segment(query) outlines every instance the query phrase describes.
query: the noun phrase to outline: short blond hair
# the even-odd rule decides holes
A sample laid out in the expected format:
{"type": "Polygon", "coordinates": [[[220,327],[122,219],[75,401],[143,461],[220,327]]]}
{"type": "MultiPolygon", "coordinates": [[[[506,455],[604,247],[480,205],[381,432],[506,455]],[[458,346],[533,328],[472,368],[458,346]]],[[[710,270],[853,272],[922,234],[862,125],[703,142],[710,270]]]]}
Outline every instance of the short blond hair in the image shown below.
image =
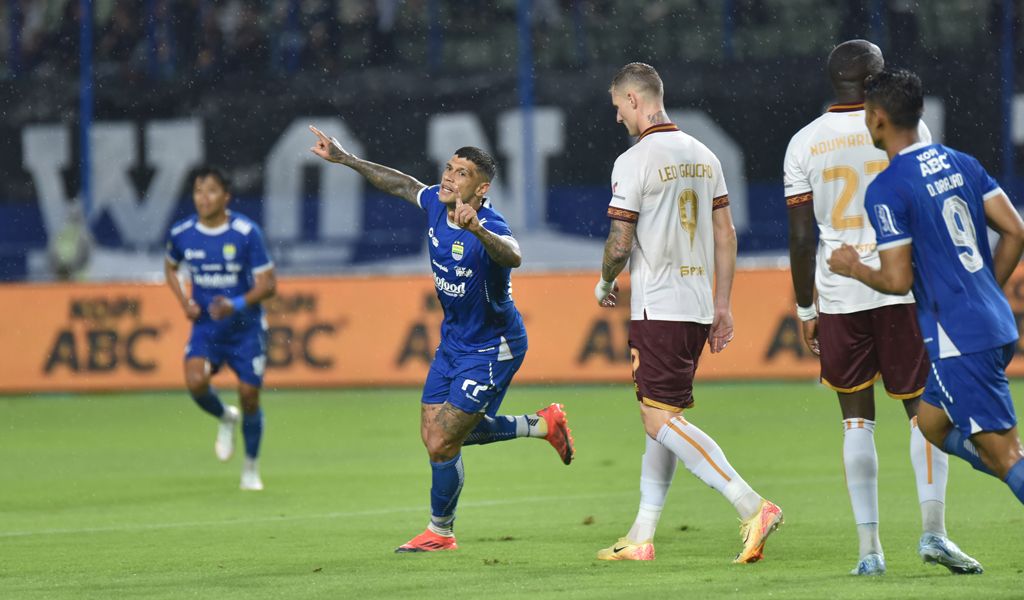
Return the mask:
{"type": "Polygon", "coordinates": [[[631,85],[639,92],[652,95],[656,98],[663,98],[664,88],[662,80],[654,67],[648,64],[639,62],[634,62],[626,65],[619,70],[612,80],[609,90],[621,90],[625,87],[631,85]]]}

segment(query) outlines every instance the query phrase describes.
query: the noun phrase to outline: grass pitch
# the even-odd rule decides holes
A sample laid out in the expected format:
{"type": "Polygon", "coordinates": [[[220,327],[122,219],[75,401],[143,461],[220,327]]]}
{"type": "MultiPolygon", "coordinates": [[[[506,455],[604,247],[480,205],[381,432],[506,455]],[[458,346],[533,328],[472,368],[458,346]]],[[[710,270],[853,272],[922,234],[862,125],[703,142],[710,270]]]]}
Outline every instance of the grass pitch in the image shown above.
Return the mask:
{"type": "MultiPolygon", "coordinates": [[[[921,564],[915,552],[921,524],[908,452],[908,426],[899,403],[879,394],[877,442],[880,465],[881,530],[889,571],[885,577],[868,579],[846,575],[857,559],[857,540],[842,474],[840,414],[833,394],[813,384],[704,384],[697,387],[698,405],[687,416],[716,439],[745,480],[785,509],[786,525],[769,540],[764,561],[750,566],[729,563],[740,547],[735,512],[726,501],[680,467],[657,536],[658,559],[652,563],[605,563],[594,560],[595,551],[626,533],[636,509],[643,436],[630,387],[513,387],[502,413],[530,412],[557,400],[566,404],[578,446],[577,462],[566,468],[543,440],[519,440],[465,449],[467,480],[458,511],[458,552],[398,556],[391,552],[427,524],[430,469],[419,436],[417,390],[265,392],[267,422],[262,463],[266,492],[239,492],[240,456],[223,465],[212,456],[215,423],[195,408],[184,393],[0,398],[0,598],[502,598],[522,595],[539,598],[685,597],[690,598],[1019,598],[1024,596],[1024,510],[1003,485],[952,458],[947,520],[951,537],[986,567],[983,576],[955,577],[942,568],[921,564]]],[[[1024,386],[1014,382],[1015,397],[1024,397],[1024,386]]]]}

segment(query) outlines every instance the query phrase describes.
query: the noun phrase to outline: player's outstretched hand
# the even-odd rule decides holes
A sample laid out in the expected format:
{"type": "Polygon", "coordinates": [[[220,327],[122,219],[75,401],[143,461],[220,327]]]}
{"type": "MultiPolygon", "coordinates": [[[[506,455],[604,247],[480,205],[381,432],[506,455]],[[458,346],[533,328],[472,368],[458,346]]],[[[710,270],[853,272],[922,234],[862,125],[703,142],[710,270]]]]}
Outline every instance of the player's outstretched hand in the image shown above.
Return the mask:
{"type": "Polygon", "coordinates": [[[617,302],[617,293],[619,289],[617,281],[607,282],[602,277],[595,287],[594,293],[600,307],[615,307],[617,302]]]}
{"type": "Polygon", "coordinates": [[[227,297],[218,295],[219,296],[215,296],[208,307],[208,311],[212,319],[217,320],[223,319],[234,313],[234,307],[231,300],[227,297]]]}
{"type": "Polygon", "coordinates": [[[858,253],[854,247],[848,244],[844,244],[839,248],[834,250],[828,260],[829,269],[833,272],[840,275],[848,277],[852,277],[854,266],[860,262],[860,258],[858,253]]]}
{"type": "Polygon", "coordinates": [[[710,348],[712,353],[718,353],[725,349],[729,343],[733,340],[734,333],[733,324],[733,318],[729,310],[721,311],[716,310],[712,325],[711,324],[709,339],[710,348]]]}
{"type": "Polygon", "coordinates": [[[338,163],[342,163],[353,155],[344,149],[336,139],[327,136],[313,125],[309,125],[309,129],[316,135],[317,140],[314,146],[309,150],[318,156],[330,162],[338,163]]]}
{"type": "Polygon", "coordinates": [[[454,191],[456,196],[454,212],[452,218],[455,224],[459,227],[474,233],[480,230],[481,226],[477,212],[473,207],[463,202],[460,197],[458,187],[454,191]]]}
{"type": "Polygon", "coordinates": [[[193,299],[189,298],[183,306],[184,311],[188,319],[194,321],[200,316],[201,310],[199,306],[193,299]]]}
{"type": "Polygon", "coordinates": [[[820,350],[818,338],[817,318],[805,321],[801,321],[802,330],[804,341],[809,350],[816,356],[820,356],[820,350]]]}

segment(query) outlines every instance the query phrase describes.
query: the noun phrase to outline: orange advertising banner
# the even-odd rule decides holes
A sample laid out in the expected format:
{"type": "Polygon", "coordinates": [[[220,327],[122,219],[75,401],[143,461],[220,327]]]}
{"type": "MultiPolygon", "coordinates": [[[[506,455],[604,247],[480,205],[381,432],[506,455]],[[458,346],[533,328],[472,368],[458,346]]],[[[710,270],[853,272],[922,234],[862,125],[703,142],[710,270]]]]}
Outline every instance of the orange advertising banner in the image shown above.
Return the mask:
{"type": "MultiPolygon", "coordinates": [[[[0,393],[118,390],[172,389],[184,386],[182,360],[191,325],[166,287],[154,284],[13,284],[0,286],[0,393]]],[[[269,329],[266,386],[272,388],[399,385],[419,385],[424,380],[438,339],[442,315],[431,278],[424,276],[397,277],[284,278],[279,282],[278,295],[266,304],[269,329]]],[[[627,289],[617,309],[598,308],[592,294],[596,274],[524,274],[514,275],[513,294],[527,325],[530,351],[515,381],[522,383],[627,382],[630,376],[627,342],[629,317],[627,289]]],[[[736,338],[722,354],[704,353],[697,378],[704,380],[817,378],[817,360],[803,347],[787,270],[744,270],[736,275],[733,305],[736,338]]],[[[1018,270],[1006,288],[1016,313],[1024,311],[1024,271],[1018,270]]],[[[1009,374],[1024,375],[1024,360],[1014,359],[1009,374]]],[[[220,373],[216,380],[219,386],[232,387],[232,374],[220,373]]]]}

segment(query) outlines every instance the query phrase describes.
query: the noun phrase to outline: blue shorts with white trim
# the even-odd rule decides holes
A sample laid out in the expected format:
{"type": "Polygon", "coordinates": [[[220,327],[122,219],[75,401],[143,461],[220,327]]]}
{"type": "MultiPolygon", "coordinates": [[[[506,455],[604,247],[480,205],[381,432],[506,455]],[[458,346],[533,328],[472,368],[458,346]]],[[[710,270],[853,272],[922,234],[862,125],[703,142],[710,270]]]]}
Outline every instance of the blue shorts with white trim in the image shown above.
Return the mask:
{"type": "Polygon", "coordinates": [[[1004,431],[1014,427],[1017,422],[1005,370],[1014,354],[1015,342],[997,348],[955,357],[940,359],[931,363],[931,371],[923,397],[924,401],[945,411],[956,428],[968,437],[979,432],[1004,431]]]}
{"type": "Polygon", "coordinates": [[[451,352],[442,344],[437,350],[423,389],[422,402],[426,404],[441,404],[447,401],[464,412],[471,414],[483,413],[491,417],[495,416],[514,376],[521,366],[525,357],[525,347],[512,349],[512,355],[506,360],[499,360],[499,356],[492,353],[487,355],[451,352]]]}

